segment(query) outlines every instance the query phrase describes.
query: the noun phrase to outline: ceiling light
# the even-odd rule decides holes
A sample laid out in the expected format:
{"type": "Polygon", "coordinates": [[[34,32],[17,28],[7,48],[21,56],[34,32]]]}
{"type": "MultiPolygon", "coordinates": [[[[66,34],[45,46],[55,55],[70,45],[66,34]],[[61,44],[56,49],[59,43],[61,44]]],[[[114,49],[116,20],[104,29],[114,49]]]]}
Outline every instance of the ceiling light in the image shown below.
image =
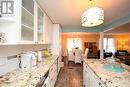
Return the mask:
{"type": "Polygon", "coordinates": [[[92,7],[88,9],[83,12],[82,17],[81,15],[82,20],[81,23],[82,21],[82,26],[87,27],[91,27],[99,25],[103,23],[104,19],[104,12],[102,8],[98,7],[92,7]]]}

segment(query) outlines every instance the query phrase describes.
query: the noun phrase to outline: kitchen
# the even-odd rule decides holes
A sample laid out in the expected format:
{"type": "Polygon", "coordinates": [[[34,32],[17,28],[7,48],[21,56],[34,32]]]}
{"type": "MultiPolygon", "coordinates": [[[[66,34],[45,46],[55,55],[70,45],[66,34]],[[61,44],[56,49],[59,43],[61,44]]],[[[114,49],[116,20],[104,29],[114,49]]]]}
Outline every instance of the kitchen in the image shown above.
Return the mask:
{"type": "MultiPolygon", "coordinates": [[[[68,46],[62,42],[66,42],[66,38],[63,38],[63,34],[66,33],[81,32],[89,34],[89,41],[96,41],[97,48],[100,48],[100,59],[87,59],[87,54],[82,53],[83,57],[81,64],[75,64],[71,66],[78,67],[75,72],[68,72],[75,75],[78,71],[77,77],[81,77],[82,81],[79,81],[77,78],[74,82],[81,84],[81,87],[85,86],[86,87],[130,87],[129,80],[130,82],[130,67],[124,64],[120,63],[118,64],[122,66],[115,66],[117,60],[108,60],[103,59],[103,37],[103,33],[112,27],[118,26],[125,23],[129,23],[130,16],[129,13],[129,5],[128,7],[129,0],[124,1],[120,0],[119,5],[117,0],[112,2],[118,6],[122,3],[122,9],[127,16],[125,17],[121,15],[117,16],[124,18],[122,22],[117,22],[119,21],[113,19],[112,23],[116,21],[115,25],[112,25],[109,18],[105,19],[111,24],[92,28],[87,28],[81,27],[80,20],[79,16],[80,16],[84,9],[86,9],[86,5],[92,7],[88,4],[90,4],[91,0],[86,0],[84,3],[79,1],[58,1],[50,0],[46,1],[36,0],[2,0],[0,3],[1,10],[0,17],[0,87],[57,87],[56,84],[58,84],[58,80],[61,79],[60,76],[63,72],[62,71],[66,68],[71,71],[73,68],[69,66],[70,62],[66,57],[68,56],[65,52],[68,46]],[[105,66],[107,63],[121,70],[119,72],[115,72],[107,71],[105,66]],[[64,55],[66,59],[66,63],[64,60],[64,55]],[[71,10],[76,8],[78,10],[71,10]],[[80,3],[81,7],[77,4],[80,3]],[[78,69],[80,65],[80,70],[78,69]],[[92,37],[92,35],[96,37],[92,37]],[[59,15],[56,14],[59,13],[59,15]]],[[[108,11],[110,4],[106,1],[104,5],[103,5],[102,0],[98,2],[99,1],[92,0],[98,5],[104,6],[105,11],[108,11]],[[105,9],[105,6],[109,6],[107,7],[105,9]]],[[[80,87],[80,86],[72,84],[72,86],[68,86],[64,81],[62,82],[66,84],[65,87],[80,87]]],[[[79,35],[76,33],[74,33],[74,38],[78,38],[79,35]]],[[[117,15],[115,12],[111,19],[117,15]]],[[[105,16],[108,16],[109,13],[106,12],[105,16]]],[[[62,84],[58,87],[64,87],[62,84]]],[[[118,12],[117,8],[115,8],[118,12]]],[[[66,77],[67,79],[70,77],[66,77]]],[[[108,2],[111,3],[112,1],[108,2]]],[[[82,37],[85,38],[87,37],[82,37]]]]}
{"type": "Polygon", "coordinates": [[[53,87],[56,81],[58,73],[62,64],[61,58],[61,54],[60,39],[61,28],[60,24],[53,24],[49,17],[44,12],[40,7],[36,1],[30,0],[15,0],[7,1],[3,0],[1,5],[4,6],[4,3],[8,4],[7,5],[11,3],[12,6],[14,6],[13,13],[9,15],[3,15],[2,13],[2,17],[0,19],[0,36],[1,34],[0,47],[0,76],[1,76],[0,83],[0,87],[6,87],[4,86],[11,87],[35,87],[37,86],[48,87],[49,84],[51,86],[49,87],[53,87]],[[52,28],[56,30],[52,33],[52,28]],[[48,82],[48,77],[51,81],[52,82],[48,82]]]}

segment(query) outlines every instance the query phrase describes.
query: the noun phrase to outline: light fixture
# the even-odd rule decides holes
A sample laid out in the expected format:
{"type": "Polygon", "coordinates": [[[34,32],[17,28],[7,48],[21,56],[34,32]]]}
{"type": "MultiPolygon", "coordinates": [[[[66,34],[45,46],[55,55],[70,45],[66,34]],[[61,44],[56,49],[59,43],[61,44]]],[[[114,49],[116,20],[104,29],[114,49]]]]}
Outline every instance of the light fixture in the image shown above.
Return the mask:
{"type": "MultiPolygon", "coordinates": [[[[104,19],[104,12],[102,8],[98,7],[90,7],[90,8],[84,11],[81,17],[82,26],[87,27],[91,27],[99,25],[103,23],[104,19]]],[[[89,0],[91,1],[93,0],[89,0]]]]}
{"type": "Polygon", "coordinates": [[[127,45],[127,40],[119,40],[119,45],[118,43],[119,47],[123,48],[121,49],[124,50],[124,49],[127,45]]]}

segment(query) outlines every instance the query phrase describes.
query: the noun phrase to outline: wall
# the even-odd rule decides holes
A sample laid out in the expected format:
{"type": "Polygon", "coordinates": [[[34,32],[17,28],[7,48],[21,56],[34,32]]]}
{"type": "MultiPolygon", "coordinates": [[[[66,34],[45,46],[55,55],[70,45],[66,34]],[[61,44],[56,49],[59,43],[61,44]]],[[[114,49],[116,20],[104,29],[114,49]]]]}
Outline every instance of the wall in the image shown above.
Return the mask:
{"type": "Polygon", "coordinates": [[[130,33],[128,34],[115,35],[113,36],[116,40],[116,49],[122,49],[121,45],[120,47],[119,44],[118,45],[119,41],[119,40],[123,40],[126,41],[126,44],[123,49],[128,51],[129,53],[130,51],[130,33]]]}
{"type": "Polygon", "coordinates": [[[82,46],[82,50],[84,50],[84,42],[96,42],[97,44],[97,48],[99,45],[99,41],[100,35],[98,34],[75,34],[77,35],[73,34],[62,34],[62,45],[63,55],[66,55],[67,47],[67,40],[68,38],[72,38],[76,37],[77,38],[81,38],[82,45],[80,46],[82,46]]]}
{"type": "Polygon", "coordinates": [[[11,57],[10,59],[10,56],[19,55],[17,54],[24,53],[30,51],[36,51],[48,48],[49,50],[50,46],[51,45],[8,45],[6,46],[0,46],[0,76],[12,71],[19,68],[19,58],[15,57],[11,57]]]}
{"type": "Polygon", "coordinates": [[[19,68],[19,64],[20,62],[19,58],[14,58],[16,57],[10,59],[6,58],[0,58],[0,63],[1,61],[0,66],[0,76],[12,71],[19,68]]]}
{"type": "Polygon", "coordinates": [[[2,46],[1,44],[0,49],[0,55],[1,57],[5,57],[15,55],[22,53],[24,53],[28,51],[35,51],[43,49],[49,48],[50,45],[12,45],[2,46]]]}
{"type": "Polygon", "coordinates": [[[122,48],[120,44],[119,46],[119,41],[126,41],[126,44],[123,48],[123,50],[128,50],[126,51],[130,52],[130,33],[126,33],[128,34],[121,34],[109,35],[105,36],[107,37],[111,37],[115,38],[116,44],[116,50],[122,50],[122,48]]]}

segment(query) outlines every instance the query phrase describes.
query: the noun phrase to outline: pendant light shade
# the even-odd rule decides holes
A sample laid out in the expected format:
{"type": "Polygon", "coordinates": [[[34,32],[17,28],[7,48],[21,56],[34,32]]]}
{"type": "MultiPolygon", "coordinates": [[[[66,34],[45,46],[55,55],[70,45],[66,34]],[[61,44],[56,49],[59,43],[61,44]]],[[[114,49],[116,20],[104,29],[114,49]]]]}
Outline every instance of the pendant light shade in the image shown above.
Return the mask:
{"type": "Polygon", "coordinates": [[[99,25],[103,23],[104,19],[104,12],[102,8],[98,7],[92,7],[84,11],[81,17],[82,26],[87,27],[91,27],[99,25]]]}

